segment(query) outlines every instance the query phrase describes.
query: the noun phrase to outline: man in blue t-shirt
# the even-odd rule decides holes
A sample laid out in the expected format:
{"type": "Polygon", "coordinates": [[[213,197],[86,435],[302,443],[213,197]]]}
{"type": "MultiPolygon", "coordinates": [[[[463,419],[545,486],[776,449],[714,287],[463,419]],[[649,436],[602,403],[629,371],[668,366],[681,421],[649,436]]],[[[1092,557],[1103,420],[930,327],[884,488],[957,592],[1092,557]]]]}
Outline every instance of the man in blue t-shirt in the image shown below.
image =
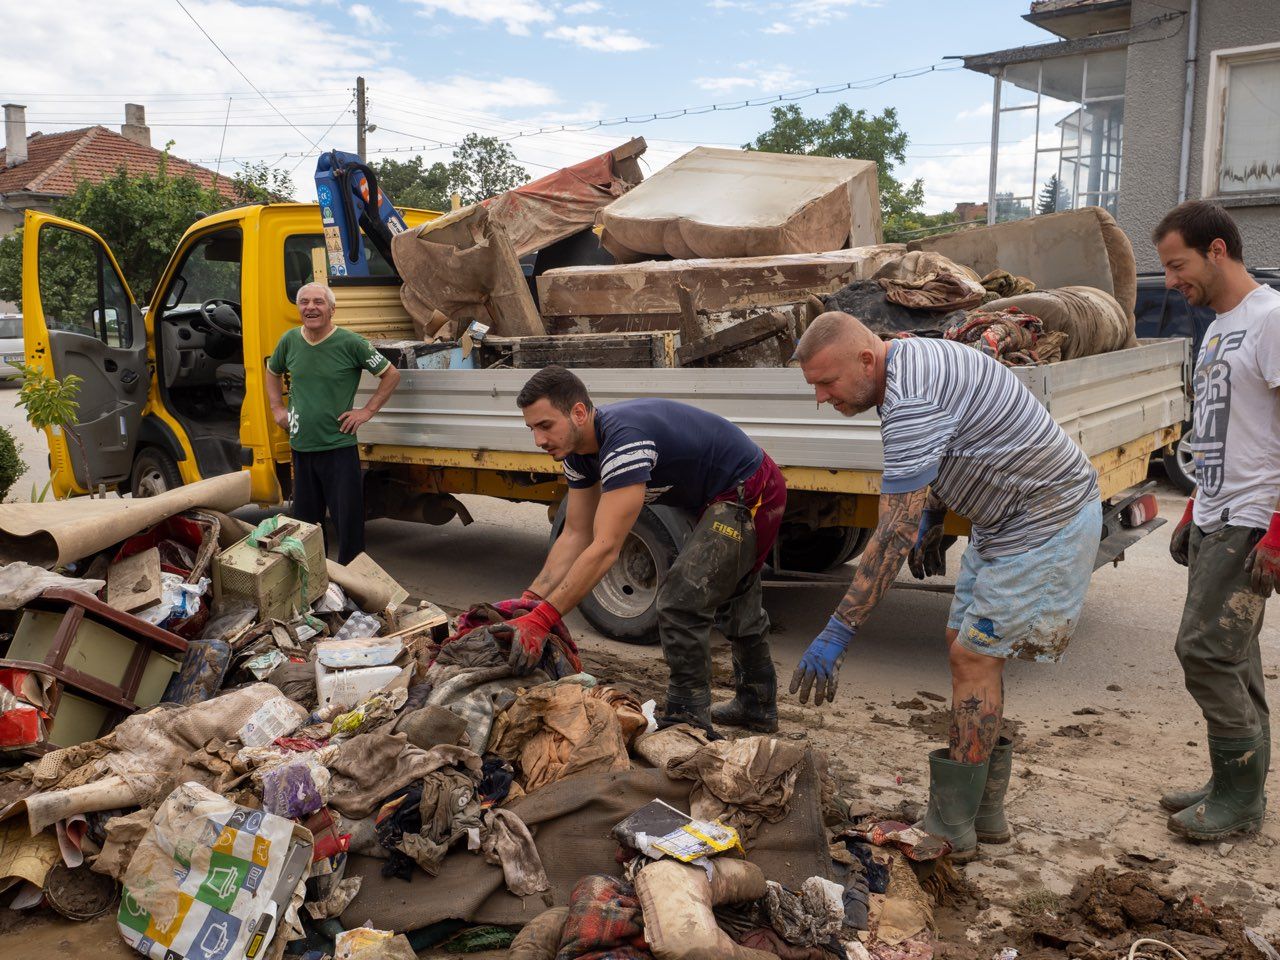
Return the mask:
{"type": "Polygon", "coordinates": [[[549,366],[531,377],[516,399],[538,447],[562,463],[568,487],[566,521],[541,570],[522,598],[538,602],[530,613],[509,622],[514,629],[511,662],[526,673],[538,663],[548,634],[600,581],[618,558],[630,531],[646,504],[663,504],[693,512],[699,520],[657,592],[658,633],[671,674],[661,726],[688,721],[711,731],[713,722],[770,732],[777,729],[776,676],[768,642],[769,619],[762,606],[760,569],[777,536],[785,504],[785,481],[772,459],[731,422],[690,405],[659,399],[637,399],[595,408],[581,379],[563,367],[549,366]],[[719,625],[732,644],[736,697],[710,709],[710,630],[719,625]]]}

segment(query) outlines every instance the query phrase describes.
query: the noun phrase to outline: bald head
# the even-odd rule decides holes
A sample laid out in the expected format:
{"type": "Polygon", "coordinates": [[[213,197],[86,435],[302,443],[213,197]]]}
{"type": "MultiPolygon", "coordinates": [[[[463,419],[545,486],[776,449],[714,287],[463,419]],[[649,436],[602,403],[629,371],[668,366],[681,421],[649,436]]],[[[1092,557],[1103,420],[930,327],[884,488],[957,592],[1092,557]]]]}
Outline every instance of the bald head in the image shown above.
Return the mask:
{"type": "Polygon", "coordinates": [[[886,346],[879,337],[853,316],[840,312],[827,312],[816,318],[801,337],[795,352],[807,382],[814,387],[817,403],[831,403],[837,411],[847,416],[853,416],[879,403],[884,394],[886,346]]]}
{"type": "Polygon", "coordinates": [[[879,338],[855,317],[847,313],[836,311],[821,314],[811,322],[798,342],[794,356],[802,365],[812,359],[817,353],[830,347],[838,347],[841,354],[849,355],[864,349],[874,349],[880,342],[879,338]]]}

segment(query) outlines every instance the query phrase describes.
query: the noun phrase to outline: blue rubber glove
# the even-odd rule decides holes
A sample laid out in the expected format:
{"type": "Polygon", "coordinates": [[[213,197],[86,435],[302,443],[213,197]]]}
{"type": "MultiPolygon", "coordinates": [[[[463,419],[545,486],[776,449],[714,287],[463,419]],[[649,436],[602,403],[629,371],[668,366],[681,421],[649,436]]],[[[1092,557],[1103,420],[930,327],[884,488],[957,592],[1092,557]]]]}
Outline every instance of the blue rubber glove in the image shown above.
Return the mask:
{"type": "Polygon", "coordinates": [[[798,690],[800,703],[807,703],[810,691],[816,686],[814,703],[817,707],[825,702],[833,702],[838,684],[840,666],[848,646],[856,634],[856,629],[833,615],[826,626],[811,643],[793,674],[789,691],[795,695],[798,690]]]}

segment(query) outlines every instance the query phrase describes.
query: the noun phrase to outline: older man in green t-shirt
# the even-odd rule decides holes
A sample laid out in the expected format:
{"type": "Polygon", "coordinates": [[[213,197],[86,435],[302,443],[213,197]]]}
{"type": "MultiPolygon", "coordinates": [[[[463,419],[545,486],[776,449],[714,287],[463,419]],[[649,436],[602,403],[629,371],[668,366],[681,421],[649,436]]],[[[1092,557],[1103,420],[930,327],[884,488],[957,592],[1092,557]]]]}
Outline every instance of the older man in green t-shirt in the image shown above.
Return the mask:
{"type": "Polygon", "coordinates": [[[335,297],[328,286],[312,282],[301,287],[296,298],[302,326],[287,331],[266,363],[266,385],[273,417],[289,433],[293,464],[293,517],[309,523],[322,523],[327,509],[336,531],[339,563],[348,563],[364,551],[364,513],[362,476],[355,432],[384,405],[400,381],[400,373],[360,335],[334,325],[335,297]],[[380,378],[379,387],[365,406],[354,410],[352,406],[362,370],[380,378]],[[282,377],[288,376],[288,405],[284,402],[282,377]]]}

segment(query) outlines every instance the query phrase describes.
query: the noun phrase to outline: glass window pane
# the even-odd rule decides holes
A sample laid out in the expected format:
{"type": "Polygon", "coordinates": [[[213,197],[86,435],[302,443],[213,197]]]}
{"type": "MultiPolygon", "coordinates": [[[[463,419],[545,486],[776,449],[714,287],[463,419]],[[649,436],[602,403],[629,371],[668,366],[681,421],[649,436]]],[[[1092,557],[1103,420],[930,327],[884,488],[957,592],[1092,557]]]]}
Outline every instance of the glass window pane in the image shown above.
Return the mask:
{"type": "Polygon", "coordinates": [[[1120,49],[1087,55],[1087,73],[1084,96],[1088,100],[1104,97],[1123,96],[1125,92],[1126,68],[1126,50],[1120,49]]]}
{"type": "Polygon", "coordinates": [[[85,234],[52,225],[45,225],[39,230],[38,249],[38,266],[40,301],[48,329],[98,336],[95,324],[98,308],[98,242],[85,234]]]}
{"type": "Polygon", "coordinates": [[[100,324],[104,340],[109,346],[123,348],[131,347],[133,336],[131,306],[124,287],[109,260],[103,255],[101,262],[104,302],[100,324]]]}
{"type": "Polygon", "coordinates": [[[1002,109],[1019,106],[1034,105],[1040,81],[1040,61],[1012,65],[1005,66],[1000,95],[1002,109]]]}
{"type": "Polygon", "coordinates": [[[1227,102],[1219,177],[1219,188],[1222,193],[1280,190],[1280,58],[1258,62],[1231,64],[1227,80],[1227,102]]]}
{"type": "MultiPolygon", "coordinates": [[[[314,279],[313,272],[312,250],[316,248],[325,249],[323,234],[294,235],[286,239],[284,255],[285,262],[286,296],[293,303],[300,288],[314,279]]],[[[386,260],[362,233],[363,254],[368,262],[370,277],[395,277],[395,272],[386,260]]]]}
{"type": "Polygon", "coordinates": [[[165,311],[194,309],[210,299],[220,299],[240,303],[241,233],[237,228],[210,234],[198,240],[185,257],[182,265],[163,302],[165,311]]]}

